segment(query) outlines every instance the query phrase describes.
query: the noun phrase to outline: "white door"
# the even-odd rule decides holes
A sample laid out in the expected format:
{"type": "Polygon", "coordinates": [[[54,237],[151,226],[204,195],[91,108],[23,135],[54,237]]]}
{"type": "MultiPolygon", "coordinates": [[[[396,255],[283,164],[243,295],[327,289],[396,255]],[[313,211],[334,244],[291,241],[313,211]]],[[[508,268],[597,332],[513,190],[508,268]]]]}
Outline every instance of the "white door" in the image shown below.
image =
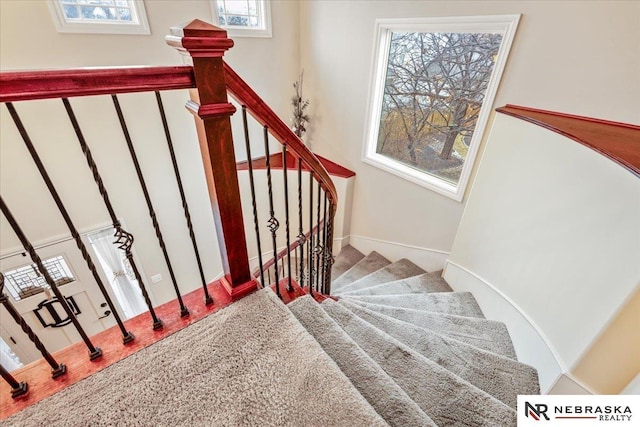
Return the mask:
{"type": "MultiPolygon", "coordinates": [[[[0,259],[0,269],[5,275],[5,293],[43,343],[49,352],[54,352],[81,340],[81,337],[58,302],[55,302],[55,295],[49,290],[30,286],[31,281],[26,278],[27,273],[35,274],[32,261],[28,256],[20,254],[0,259]],[[21,283],[17,290],[15,283],[21,283]],[[10,276],[19,279],[12,281],[10,276]]],[[[90,337],[116,324],[113,316],[110,312],[105,300],[74,241],[70,240],[55,244],[36,250],[56,281],[60,281],[59,290],[64,295],[86,333],[90,337]]],[[[40,355],[3,307],[0,312],[0,318],[3,327],[0,331],[4,340],[20,357],[21,361],[26,364],[38,359],[40,355]]],[[[110,286],[105,285],[108,291],[110,286]]]]}

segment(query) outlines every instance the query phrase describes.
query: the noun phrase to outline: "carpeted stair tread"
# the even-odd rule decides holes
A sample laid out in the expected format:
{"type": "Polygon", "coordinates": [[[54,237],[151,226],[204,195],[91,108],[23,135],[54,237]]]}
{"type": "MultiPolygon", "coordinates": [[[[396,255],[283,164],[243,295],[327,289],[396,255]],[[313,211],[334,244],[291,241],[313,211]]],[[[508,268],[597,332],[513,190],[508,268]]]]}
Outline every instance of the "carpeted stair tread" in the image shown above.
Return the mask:
{"type": "Polygon", "coordinates": [[[402,259],[386,266],[362,278],[340,288],[338,292],[348,292],[346,291],[361,289],[415,276],[426,273],[427,272],[407,259],[402,259]]]}
{"type": "Polygon", "coordinates": [[[409,427],[436,426],[433,422],[420,408],[385,372],[382,368],[365,353],[327,313],[309,295],[291,302],[288,307],[300,322],[316,339],[327,353],[337,364],[354,385],[380,415],[390,426],[409,427]]]}
{"type": "Polygon", "coordinates": [[[445,292],[452,292],[452,290],[444,279],[440,275],[441,271],[436,273],[426,273],[415,276],[378,285],[369,287],[356,288],[348,287],[343,288],[335,294],[341,296],[356,295],[375,295],[398,294],[411,294],[422,293],[445,292]]]}
{"type": "Polygon", "coordinates": [[[353,295],[343,296],[343,298],[376,304],[412,309],[443,313],[461,316],[470,317],[485,318],[473,295],[469,292],[445,292],[443,293],[415,294],[373,295],[353,295]]]}
{"type": "Polygon", "coordinates": [[[29,407],[4,421],[5,426],[215,426],[292,426],[333,425],[346,427],[387,425],[320,346],[270,290],[265,288],[175,333],[36,404],[29,407]]]}
{"type": "Polygon", "coordinates": [[[366,256],[356,249],[349,245],[347,245],[341,249],[340,253],[336,257],[334,263],[332,267],[332,276],[330,277],[336,278],[338,277],[352,267],[358,262],[366,256]]]}
{"type": "Polygon", "coordinates": [[[506,327],[503,323],[490,320],[466,317],[416,310],[367,303],[353,299],[342,298],[339,302],[349,308],[364,308],[414,325],[425,328],[450,338],[455,339],[487,351],[492,352],[516,360],[515,351],[506,327]]]}
{"type": "Polygon", "coordinates": [[[511,407],[515,409],[517,394],[539,394],[537,371],[529,366],[497,354],[486,351],[454,339],[446,337],[426,329],[362,308],[347,307],[358,316],[439,365],[466,380],[511,407]]]}
{"type": "Polygon", "coordinates": [[[344,286],[384,267],[392,263],[390,261],[374,251],[373,251],[340,276],[335,278],[332,283],[332,290],[335,291],[344,286]]]}
{"type": "Polygon", "coordinates": [[[408,347],[384,332],[368,323],[343,306],[332,300],[326,300],[321,305],[324,309],[372,359],[376,361],[393,379],[440,427],[451,426],[514,426],[516,421],[515,411],[503,403],[408,347]]]}

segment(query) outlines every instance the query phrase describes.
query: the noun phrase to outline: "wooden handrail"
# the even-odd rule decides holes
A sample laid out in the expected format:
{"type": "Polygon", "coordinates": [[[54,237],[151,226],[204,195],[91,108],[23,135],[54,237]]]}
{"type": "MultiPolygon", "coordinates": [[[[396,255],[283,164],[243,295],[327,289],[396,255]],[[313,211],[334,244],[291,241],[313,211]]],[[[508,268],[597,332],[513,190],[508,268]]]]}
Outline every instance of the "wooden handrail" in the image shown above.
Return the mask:
{"type": "Polygon", "coordinates": [[[505,114],[533,123],[572,139],[583,145],[592,149],[624,167],[640,178],[640,126],[624,123],[537,109],[508,104],[503,107],[497,108],[496,111],[505,114]]]}
{"type": "Polygon", "coordinates": [[[281,144],[286,145],[290,152],[297,158],[302,159],[303,163],[307,165],[328,195],[329,200],[336,208],[338,200],[336,189],[327,171],[319,160],[304,144],[300,139],[236,72],[225,62],[224,66],[227,88],[231,95],[247,108],[250,114],[263,126],[267,126],[269,130],[281,144]]]}
{"type": "MultiPolygon", "coordinates": [[[[350,178],[356,175],[354,172],[344,167],[321,156],[316,154],[316,156],[331,176],[342,178],[350,178]]],[[[283,161],[281,152],[271,155],[269,159],[270,166],[272,169],[283,170],[283,161]]],[[[266,169],[266,157],[262,156],[252,159],[252,166],[253,170],[266,169]]],[[[287,156],[287,168],[293,170],[297,167],[297,160],[292,156],[287,156]]],[[[236,166],[238,171],[244,170],[248,170],[248,160],[237,162],[236,166]]],[[[309,168],[303,163],[302,168],[303,172],[309,172],[309,168]]]]}
{"type": "MultiPolygon", "coordinates": [[[[65,70],[43,70],[4,72],[0,73],[0,102],[9,102],[67,97],[72,97],[180,89],[196,88],[193,66],[168,66],[148,67],[133,67],[86,68],[65,70]]],[[[302,159],[303,163],[309,167],[322,186],[334,206],[337,204],[337,192],[328,173],[322,163],[302,142],[295,134],[237,73],[229,65],[224,63],[228,91],[240,102],[246,106],[252,116],[263,126],[267,125],[278,141],[286,146],[296,158],[302,159]]]]}
{"type": "Polygon", "coordinates": [[[194,88],[196,84],[192,66],[167,66],[149,67],[134,67],[87,68],[64,70],[48,70],[5,72],[0,73],[0,102],[9,102],[30,100],[98,95],[194,88]]]}

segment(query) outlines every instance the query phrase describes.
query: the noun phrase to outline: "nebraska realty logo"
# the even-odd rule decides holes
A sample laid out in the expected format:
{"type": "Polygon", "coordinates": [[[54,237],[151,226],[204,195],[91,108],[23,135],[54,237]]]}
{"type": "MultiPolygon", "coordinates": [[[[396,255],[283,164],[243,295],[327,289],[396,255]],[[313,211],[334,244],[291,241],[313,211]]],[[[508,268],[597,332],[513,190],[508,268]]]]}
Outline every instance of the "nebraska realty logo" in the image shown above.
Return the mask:
{"type": "Polygon", "coordinates": [[[609,425],[640,426],[640,396],[624,395],[519,395],[517,403],[517,413],[518,426],[550,426],[583,427],[609,425]]]}

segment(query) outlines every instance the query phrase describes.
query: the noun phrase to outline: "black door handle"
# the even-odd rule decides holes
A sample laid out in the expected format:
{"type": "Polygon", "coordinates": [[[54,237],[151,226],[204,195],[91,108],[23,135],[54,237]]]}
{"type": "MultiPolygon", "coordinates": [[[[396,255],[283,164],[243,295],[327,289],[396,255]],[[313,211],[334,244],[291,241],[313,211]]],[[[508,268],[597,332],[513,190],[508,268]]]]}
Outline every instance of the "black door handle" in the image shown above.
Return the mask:
{"type": "Polygon", "coordinates": [[[112,311],[108,310],[106,311],[105,311],[103,316],[99,317],[98,320],[108,317],[111,313],[111,312],[112,311]]]}

